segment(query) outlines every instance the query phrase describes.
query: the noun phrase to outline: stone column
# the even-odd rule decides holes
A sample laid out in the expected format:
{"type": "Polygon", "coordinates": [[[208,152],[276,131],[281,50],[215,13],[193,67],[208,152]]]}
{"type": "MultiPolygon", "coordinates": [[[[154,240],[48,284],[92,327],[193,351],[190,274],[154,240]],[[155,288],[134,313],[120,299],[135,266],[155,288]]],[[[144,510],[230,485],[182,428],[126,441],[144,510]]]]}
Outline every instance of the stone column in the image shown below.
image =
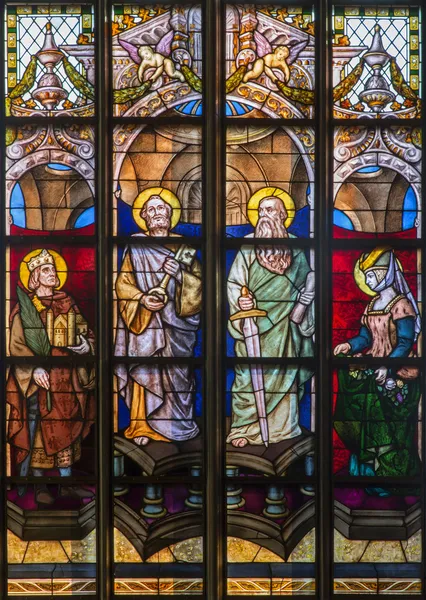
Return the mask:
{"type": "MultiPolygon", "coordinates": [[[[120,477],[124,476],[125,471],[124,466],[124,455],[120,452],[114,449],[114,457],[113,461],[114,475],[116,477],[120,477]]],[[[128,487],[124,483],[114,484],[114,496],[118,497],[123,495],[128,492],[128,487]]]]}
{"type": "MultiPolygon", "coordinates": [[[[239,508],[245,505],[245,500],[241,497],[242,489],[240,485],[232,483],[226,483],[227,509],[230,510],[234,510],[239,508]]],[[[226,466],[226,477],[238,477],[239,471],[238,467],[232,466],[226,466]]]]}
{"type": "MultiPolygon", "coordinates": [[[[185,506],[196,509],[201,509],[203,505],[203,496],[202,485],[197,483],[191,483],[189,490],[189,497],[185,501],[185,506]]],[[[191,476],[196,477],[201,477],[201,466],[197,465],[191,467],[191,476]]]]}
{"type": "MultiPolygon", "coordinates": [[[[314,451],[308,453],[305,457],[305,475],[309,476],[313,476],[314,474],[315,461],[314,458],[314,451]]],[[[309,496],[315,496],[315,487],[309,483],[305,483],[300,488],[302,493],[309,496]]]]}
{"type": "Polygon", "coordinates": [[[159,485],[150,484],[145,486],[145,492],[143,500],[143,506],[141,510],[141,514],[147,518],[156,519],[164,517],[167,513],[167,508],[163,506],[164,499],[162,496],[162,487],[163,486],[159,485]]]}
{"type": "Polygon", "coordinates": [[[267,495],[265,499],[266,506],[263,511],[264,516],[275,519],[279,519],[287,517],[289,513],[287,506],[287,501],[284,493],[284,489],[280,486],[276,485],[269,485],[267,488],[267,495]]]}
{"type": "Polygon", "coordinates": [[[189,37],[188,32],[187,15],[184,7],[174,7],[172,10],[172,15],[170,19],[170,24],[175,33],[171,45],[171,57],[176,65],[186,65],[191,68],[192,62],[192,58],[188,50],[188,45],[189,37]]]}
{"type": "Polygon", "coordinates": [[[237,56],[236,62],[238,67],[242,65],[254,62],[257,56],[257,48],[254,36],[254,32],[256,29],[258,23],[254,6],[242,6],[241,23],[239,35],[239,42],[240,50],[237,56]]]}

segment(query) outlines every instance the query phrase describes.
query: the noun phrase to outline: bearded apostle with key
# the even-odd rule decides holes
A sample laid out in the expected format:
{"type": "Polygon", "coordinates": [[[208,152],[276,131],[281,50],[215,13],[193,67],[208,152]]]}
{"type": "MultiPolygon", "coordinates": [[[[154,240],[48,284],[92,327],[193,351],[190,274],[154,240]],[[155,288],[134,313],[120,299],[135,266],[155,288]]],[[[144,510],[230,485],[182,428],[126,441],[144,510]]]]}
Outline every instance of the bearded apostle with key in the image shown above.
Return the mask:
{"type": "MultiPolygon", "coordinates": [[[[118,323],[115,347],[115,356],[135,357],[186,358],[193,357],[200,321],[202,283],[200,262],[196,259],[194,249],[185,244],[155,244],[155,238],[174,236],[179,237],[171,232],[180,219],[181,207],[178,199],[171,191],[163,188],[148,188],[138,195],[133,204],[133,218],[142,231],[132,236],[132,241],[125,249],[119,274],[116,283],[116,293],[118,300],[118,323]],[[142,239],[152,238],[152,243],[137,243],[142,239]]],[[[130,365],[118,365],[115,370],[119,391],[130,411],[130,424],[123,435],[138,445],[145,445],[151,441],[186,441],[198,435],[199,429],[194,417],[195,380],[192,366],[183,363],[145,364],[140,360],[130,365]]]]}

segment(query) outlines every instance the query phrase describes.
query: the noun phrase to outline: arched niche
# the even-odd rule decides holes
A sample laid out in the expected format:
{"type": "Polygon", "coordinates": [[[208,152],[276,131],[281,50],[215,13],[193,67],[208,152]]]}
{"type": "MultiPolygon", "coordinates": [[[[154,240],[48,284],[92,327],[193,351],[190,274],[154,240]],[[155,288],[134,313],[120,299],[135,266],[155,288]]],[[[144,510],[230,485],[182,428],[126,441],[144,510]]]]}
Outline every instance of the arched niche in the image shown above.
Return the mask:
{"type": "MultiPolygon", "coordinates": [[[[42,151],[31,156],[33,160],[28,163],[25,157],[10,168],[7,174],[7,206],[12,211],[13,202],[13,191],[16,185],[20,186],[24,202],[23,208],[26,216],[26,229],[55,231],[71,229],[81,210],[94,205],[94,175],[92,167],[87,163],[67,153],[46,151],[42,151]]],[[[12,223],[12,212],[9,219],[12,223]]]]}
{"type": "Polygon", "coordinates": [[[160,186],[167,188],[177,195],[184,210],[181,220],[185,222],[201,223],[201,190],[200,183],[202,178],[201,151],[201,136],[195,133],[195,129],[188,128],[186,137],[181,130],[177,130],[175,136],[173,130],[159,128],[143,131],[142,127],[134,131],[118,136],[120,140],[120,147],[116,146],[116,151],[114,163],[114,188],[120,187],[122,200],[130,206],[138,194],[146,188],[160,186]],[[156,150],[160,145],[164,146],[161,150],[145,151],[147,145],[156,150]],[[146,163],[149,156],[149,164],[146,163]]]}
{"type": "MultiPolygon", "coordinates": [[[[367,168],[361,166],[356,170],[351,170],[343,182],[338,182],[335,186],[334,207],[346,214],[354,226],[355,231],[371,233],[395,233],[403,230],[404,203],[408,189],[412,187],[418,208],[418,189],[415,181],[411,182],[404,175],[388,166],[371,165],[371,159],[367,168]]],[[[421,222],[417,216],[417,224],[421,222]]]]}

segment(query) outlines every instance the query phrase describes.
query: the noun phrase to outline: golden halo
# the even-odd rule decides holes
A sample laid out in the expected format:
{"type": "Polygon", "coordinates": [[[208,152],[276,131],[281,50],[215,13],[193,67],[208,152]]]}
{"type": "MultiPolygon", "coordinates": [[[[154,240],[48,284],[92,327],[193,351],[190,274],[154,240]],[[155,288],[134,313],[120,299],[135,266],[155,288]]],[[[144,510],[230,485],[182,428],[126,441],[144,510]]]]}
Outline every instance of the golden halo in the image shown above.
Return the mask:
{"type": "Polygon", "coordinates": [[[132,215],[135,222],[143,231],[147,231],[146,220],[142,218],[140,213],[144,205],[152,195],[160,196],[166,203],[170,205],[172,209],[171,224],[171,230],[175,227],[179,221],[181,216],[181,205],[175,194],[169,190],[161,187],[154,187],[146,189],[135,198],[132,209],[132,215]]]}
{"type": "MultiPolygon", "coordinates": [[[[49,253],[53,256],[56,270],[60,284],[56,289],[58,290],[62,288],[67,279],[68,271],[67,265],[63,257],[57,252],[51,249],[47,249],[49,253]]],[[[22,261],[20,265],[19,272],[20,279],[25,288],[29,291],[28,282],[31,274],[27,263],[33,258],[41,253],[44,249],[36,249],[27,254],[22,261]]]]}
{"type": "MultiPolygon", "coordinates": [[[[361,256],[356,262],[354,269],[354,278],[356,283],[360,290],[364,292],[367,295],[374,296],[378,294],[368,286],[365,281],[365,277],[364,272],[360,269],[359,265],[361,256]]],[[[402,266],[399,260],[395,257],[401,271],[404,272],[402,266]]]]}
{"type": "Polygon", "coordinates": [[[267,197],[275,196],[281,199],[285,207],[287,214],[287,218],[285,221],[284,225],[287,229],[292,222],[295,216],[295,205],[293,200],[289,194],[280,188],[272,187],[264,187],[253,194],[250,199],[247,206],[247,215],[250,222],[255,228],[258,220],[258,210],[260,202],[267,197]]]}

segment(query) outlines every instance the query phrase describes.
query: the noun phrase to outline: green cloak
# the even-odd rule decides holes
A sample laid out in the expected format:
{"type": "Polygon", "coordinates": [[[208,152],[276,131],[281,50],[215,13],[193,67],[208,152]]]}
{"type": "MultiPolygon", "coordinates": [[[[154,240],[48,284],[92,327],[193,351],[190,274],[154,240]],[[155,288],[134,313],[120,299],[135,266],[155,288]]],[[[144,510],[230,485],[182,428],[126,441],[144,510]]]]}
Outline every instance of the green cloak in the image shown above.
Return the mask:
{"type": "Polygon", "coordinates": [[[391,394],[376,382],[374,369],[352,371],[341,368],[338,373],[338,392],[334,417],[334,428],[345,445],[358,459],[361,464],[371,463],[377,476],[410,476],[419,474],[420,462],[416,444],[418,420],[418,408],[421,392],[420,378],[409,380],[403,380],[397,376],[393,378],[403,386],[395,389],[391,394]],[[395,397],[399,393],[399,402],[395,397]]]}
{"type": "MultiPolygon", "coordinates": [[[[305,284],[307,275],[311,271],[303,250],[294,248],[292,263],[283,275],[270,272],[258,263],[254,246],[243,246],[239,252],[232,266],[228,280],[228,298],[232,315],[239,311],[238,301],[242,286],[248,287],[255,297],[257,308],[267,312],[267,317],[257,317],[262,357],[276,357],[280,359],[287,357],[313,357],[314,308],[312,303],[307,309],[302,324],[296,324],[290,320],[290,315],[305,284]]],[[[267,414],[271,413],[289,392],[296,387],[300,399],[304,391],[304,384],[312,375],[312,371],[304,367],[275,365],[263,366],[266,408],[267,414]]],[[[235,370],[235,379],[232,388],[232,428],[242,427],[258,421],[257,412],[249,367],[245,365],[236,365],[235,370]]],[[[230,321],[228,327],[230,333],[235,339],[235,352],[237,357],[247,357],[247,351],[244,340],[241,321],[230,321]]]]}

